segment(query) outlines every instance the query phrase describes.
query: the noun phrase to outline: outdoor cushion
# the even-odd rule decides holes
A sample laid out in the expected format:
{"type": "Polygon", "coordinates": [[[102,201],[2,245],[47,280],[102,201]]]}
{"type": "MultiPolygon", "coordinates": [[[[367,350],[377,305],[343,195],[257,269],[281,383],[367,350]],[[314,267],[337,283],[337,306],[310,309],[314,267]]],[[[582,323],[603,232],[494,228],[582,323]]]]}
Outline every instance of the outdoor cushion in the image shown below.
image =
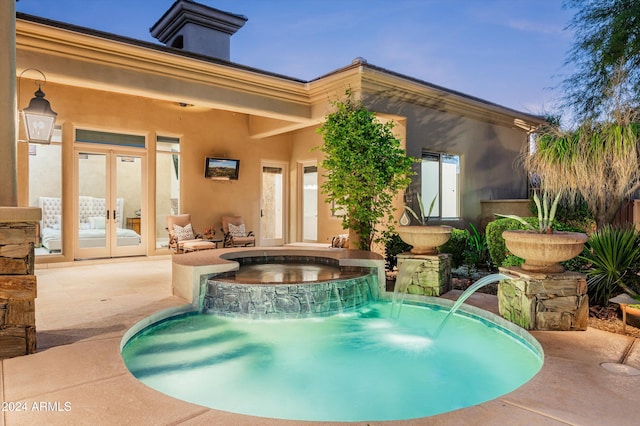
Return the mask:
{"type": "Polygon", "coordinates": [[[192,227],[193,226],[189,223],[184,227],[174,224],[174,231],[175,235],[179,242],[180,241],[187,240],[191,240],[195,238],[192,227]]]}
{"type": "Polygon", "coordinates": [[[238,226],[230,223],[228,224],[229,228],[229,232],[234,238],[239,237],[246,237],[246,232],[245,225],[241,224],[238,226]]]}

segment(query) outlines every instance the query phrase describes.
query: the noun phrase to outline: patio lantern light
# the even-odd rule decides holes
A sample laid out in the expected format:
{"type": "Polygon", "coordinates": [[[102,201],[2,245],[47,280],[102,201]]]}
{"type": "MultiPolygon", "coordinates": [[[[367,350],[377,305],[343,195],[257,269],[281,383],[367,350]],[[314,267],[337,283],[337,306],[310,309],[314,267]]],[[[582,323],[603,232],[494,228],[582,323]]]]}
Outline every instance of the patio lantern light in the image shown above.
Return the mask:
{"type": "MultiPolygon", "coordinates": [[[[28,107],[23,109],[22,114],[23,114],[24,124],[28,142],[34,143],[49,144],[53,133],[57,113],[52,110],[49,102],[45,97],[45,93],[41,90],[42,82],[37,79],[38,90],[34,93],[35,97],[30,100],[28,107]]],[[[23,70],[20,76],[25,72],[29,70],[37,71],[41,73],[46,84],[46,78],[41,71],[34,69],[23,70]]]]}

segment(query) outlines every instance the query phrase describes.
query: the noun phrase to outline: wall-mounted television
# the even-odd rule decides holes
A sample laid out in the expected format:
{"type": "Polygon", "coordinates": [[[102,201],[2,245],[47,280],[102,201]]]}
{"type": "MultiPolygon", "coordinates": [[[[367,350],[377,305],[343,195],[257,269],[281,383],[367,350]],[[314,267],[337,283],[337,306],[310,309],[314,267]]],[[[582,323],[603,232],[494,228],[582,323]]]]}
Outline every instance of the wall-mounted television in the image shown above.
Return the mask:
{"type": "Polygon", "coordinates": [[[216,180],[238,180],[239,172],[239,167],[240,161],[236,159],[232,159],[213,157],[206,157],[205,162],[205,178],[216,180]]]}

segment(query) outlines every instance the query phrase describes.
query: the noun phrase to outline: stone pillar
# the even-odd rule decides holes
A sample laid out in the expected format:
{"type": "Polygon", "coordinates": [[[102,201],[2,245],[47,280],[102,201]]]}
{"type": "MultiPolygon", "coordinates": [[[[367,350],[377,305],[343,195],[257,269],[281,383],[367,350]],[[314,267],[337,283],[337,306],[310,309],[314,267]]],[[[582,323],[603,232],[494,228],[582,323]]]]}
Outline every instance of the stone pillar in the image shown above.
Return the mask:
{"type": "Polygon", "coordinates": [[[532,273],[524,271],[519,267],[500,268],[500,272],[515,278],[500,281],[498,288],[498,295],[499,311],[501,316],[527,330],[560,330],[564,331],[583,330],[587,328],[589,311],[586,278],[584,274],[568,271],[554,274],[532,273]]]}
{"type": "Polygon", "coordinates": [[[36,236],[36,224],[41,218],[41,210],[37,208],[22,208],[0,207],[0,359],[9,358],[36,352],[36,333],[35,314],[36,280],[34,273],[35,258],[34,253],[34,243],[36,236]]]}
{"type": "Polygon", "coordinates": [[[438,297],[451,290],[451,254],[421,255],[406,253],[397,255],[398,267],[398,274],[397,279],[403,279],[403,275],[408,272],[411,276],[411,280],[407,288],[407,293],[421,295],[438,297]]]}
{"type": "Polygon", "coordinates": [[[15,11],[15,0],[0,1],[0,49],[0,206],[17,206],[16,146],[16,116],[17,112],[16,101],[16,34],[15,11]]]}

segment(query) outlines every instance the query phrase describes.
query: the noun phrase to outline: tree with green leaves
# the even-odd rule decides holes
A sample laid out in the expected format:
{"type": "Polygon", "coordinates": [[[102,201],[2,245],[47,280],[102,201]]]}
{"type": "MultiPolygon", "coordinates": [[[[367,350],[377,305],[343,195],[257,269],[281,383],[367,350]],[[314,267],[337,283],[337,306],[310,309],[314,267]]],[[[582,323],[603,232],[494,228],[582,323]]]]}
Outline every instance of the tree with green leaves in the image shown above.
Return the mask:
{"type": "Polygon", "coordinates": [[[393,230],[394,212],[393,200],[397,193],[407,187],[410,182],[411,167],[415,159],[407,156],[399,139],[391,132],[395,124],[391,121],[382,123],[376,118],[375,114],[353,99],[351,92],[346,91],[346,100],[333,102],[334,112],[327,115],[326,120],[317,132],[323,136],[324,144],[318,148],[326,155],[320,165],[325,171],[326,180],[322,185],[322,191],[326,196],[326,203],[333,203],[334,209],[341,216],[343,228],[351,230],[358,236],[357,247],[364,250],[371,250],[372,243],[380,239],[375,236],[384,230],[378,229],[381,225],[385,226],[387,231],[393,230]]]}
{"type": "Polygon", "coordinates": [[[566,65],[577,68],[575,72],[564,80],[561,86],[564,96],[565,106],[573,108],[579,120],[607,117],[611,111],[618,111],[638,106],[640,97],[640,0],[565,0],[565,7],[577,10],[568,27],[573,30],[575,41],[566,61],[566,65]]]}

